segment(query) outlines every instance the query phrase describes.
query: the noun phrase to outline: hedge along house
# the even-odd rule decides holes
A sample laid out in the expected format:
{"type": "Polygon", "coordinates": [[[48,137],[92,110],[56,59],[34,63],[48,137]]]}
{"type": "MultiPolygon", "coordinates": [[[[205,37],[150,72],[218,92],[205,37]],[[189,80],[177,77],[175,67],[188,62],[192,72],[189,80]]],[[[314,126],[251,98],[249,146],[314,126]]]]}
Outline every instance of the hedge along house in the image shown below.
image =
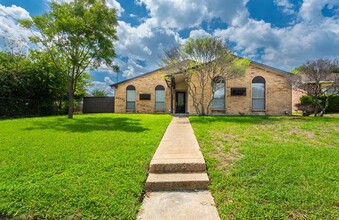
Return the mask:
{"type": "MultiPolygon", "coordinates": [[[[219,79],[211,83],[220,83],[219,88],[215,93],[210,108],[210,114],[249,115],[279,115],[290,114],[292,111],[292,89],[287,79],[290,73],[259,63],[252,61],[246,71],[245,75],[228,81],[221,80],[219,79]]],[[[196,114],[192,97],[189,95],[188,86],[182,73],[174,74],[170,76],[164,74],[161,69],[160,69],[111,85],[115,90],[115,113],[122,113],[130,112],[143,113],[181,113],[196,114]]],[[[207,88],[206,94],[211,94],[211,88],[207,88]]]]}

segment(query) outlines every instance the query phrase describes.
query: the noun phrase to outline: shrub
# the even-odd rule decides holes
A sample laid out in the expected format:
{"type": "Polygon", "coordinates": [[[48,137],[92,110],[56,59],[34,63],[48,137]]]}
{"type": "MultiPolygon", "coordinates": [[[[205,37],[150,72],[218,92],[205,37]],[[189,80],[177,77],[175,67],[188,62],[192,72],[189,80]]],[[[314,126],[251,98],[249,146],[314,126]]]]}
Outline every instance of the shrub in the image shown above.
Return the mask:
{"type": "MultiPolygon", "coordinates": [[[[338,113],[339,111],[339,95],[334,95],[329,98],[329,104],[327,110],[326,108],[326,112],[334,113],[338,113]]],[[[306,96],[302,96],[300,99],[301,106],[306,106],[313,105],[313,97],[305,95],[306,96]]],[[[324,105],[327,97],[326,95],[322,95],[324,96],[320,96],[319,99],[321,105],[324,105]]]]}

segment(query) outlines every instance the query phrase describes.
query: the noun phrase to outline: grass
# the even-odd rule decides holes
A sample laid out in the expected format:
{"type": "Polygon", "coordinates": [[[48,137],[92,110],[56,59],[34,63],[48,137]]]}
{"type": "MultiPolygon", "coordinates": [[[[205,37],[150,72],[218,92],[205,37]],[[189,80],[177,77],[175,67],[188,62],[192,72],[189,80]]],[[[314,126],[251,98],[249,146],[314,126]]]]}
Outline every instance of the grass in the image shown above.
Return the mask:
{"type": "Polygon", "coordinates": [[[221,219],[338,219],[339,213],[339,116],[313,118],[313,117],[224,117],[189,117],[207,163],[209,176],[211,181],[210,188],[214,197],[221,219]]]}
{"type": "Polygon", "coordinates": [[[53,117],[7,120],[0,120],[0,219],[6,218],[23,219],[134,219],[139,208],[149,163],[171,118],[167,115],[134,115],[98,114],[96,115],[76,115],[73,120],[69,120],[64,117],[53,117]]]}

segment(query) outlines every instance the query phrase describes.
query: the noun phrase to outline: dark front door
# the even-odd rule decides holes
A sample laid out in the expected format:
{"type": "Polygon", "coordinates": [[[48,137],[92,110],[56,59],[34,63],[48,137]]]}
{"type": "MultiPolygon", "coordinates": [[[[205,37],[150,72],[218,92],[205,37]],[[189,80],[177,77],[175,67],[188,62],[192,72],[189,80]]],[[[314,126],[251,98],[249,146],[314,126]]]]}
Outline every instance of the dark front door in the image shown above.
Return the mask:
{"type": "Polygon", "coordinates": [[[185,92],[176,92],[176,113],[185,113],[185,92]]]}

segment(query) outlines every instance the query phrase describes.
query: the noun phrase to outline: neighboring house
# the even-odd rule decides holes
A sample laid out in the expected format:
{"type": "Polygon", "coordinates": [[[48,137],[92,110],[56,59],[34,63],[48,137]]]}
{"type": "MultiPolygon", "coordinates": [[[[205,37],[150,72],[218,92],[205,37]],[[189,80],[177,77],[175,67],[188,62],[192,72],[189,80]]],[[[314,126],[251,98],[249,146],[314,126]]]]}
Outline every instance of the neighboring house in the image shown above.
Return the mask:
{"type": "MultiPolygon", "coordinates": [[[[319,82],[321,91],[322,92],[318,91],[319,94],[322,93],[322,95],[338,95],[339,93],[339,73],[332,73],[326,77],[326,81],[321,81],[319,82]]],[[[293,98],[292,101],[293,107],[293,111],[297,111],[301,109],[299,109],[300,103],[300,98],[309,94],[314,94],[314,92],[317,88],[315,82],[310,81],[306,81],[305,84],[304,90],[299,88],[293,89],[292,94],[293,98]]]]}
{"type": "Polygon", "coordinates": [[[326,81],[321,81],[321,88],[323,93],[327,95],[335,95],[339,94],[339,73],[332,73],[327,79],[326,81]]]}
{"type": "MultiPolygon", "coordinates": [[[[279,115],[290,114],[292,110],[292,89],[288,82],[287,78],[290,73],[262,64],[252,61],[248,67],[245,75],[238,78],[223,82],[219,90],[215,92],[214,98],[211,107],[211,114],[248,115],[279,115]]],[[[115,89],[115,113],[133,112],[148,113],[162,112],[167,113],[183,113],[196,114],[192,99],[188,93],[188,86],[184,79],[183,74],[176,74],[171,78],[167,77],[162,72],[162,68],[112,85],[115,89]]],[[[207,92],[211,93],[209,88],[207,92]]]]}

